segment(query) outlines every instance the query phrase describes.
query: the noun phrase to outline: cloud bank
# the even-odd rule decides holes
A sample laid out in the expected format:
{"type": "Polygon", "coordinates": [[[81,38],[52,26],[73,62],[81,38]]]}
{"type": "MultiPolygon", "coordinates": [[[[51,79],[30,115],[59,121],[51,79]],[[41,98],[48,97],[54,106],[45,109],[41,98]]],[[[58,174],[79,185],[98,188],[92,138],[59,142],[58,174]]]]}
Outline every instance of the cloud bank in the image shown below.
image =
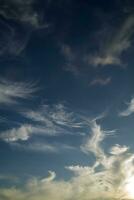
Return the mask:
{"type": "Polygon", "coordinates": [[[37,178],[33,178],[29,180],[25,183],[23,187],[18,187],[14,186],[10,188],[0,188],[0,198],[3,200],[23,200],[27,199],[32,200],[48,200],[52,199],[59,200],[95,200],[104,199],[108,200],[115,199],[133,199],[134,197],[133,189],[134,183],[134,154],[129,152],[129,148],[126,146],[121,146],[117,144],[112,146],[107,153],[104,151],[101,144],[104,139],[106,135],[106,131],[102,130],[101,126],[97,124],[96,120],[90,123],[91,129],[91,136],[87,138],[85,143],[82,146],[82,151],[88,153],[92,152],[95,157],[95,161],[93,165],[87,166],[78,165],[76,166],[65,166],[66,170],[70,170],[73,174],[71,178],[67,181],[62,179],[58,180],[56,177],[56,173],[52,171],[49,171],[49,176],[45,178],[41,179],[37,178]]]}

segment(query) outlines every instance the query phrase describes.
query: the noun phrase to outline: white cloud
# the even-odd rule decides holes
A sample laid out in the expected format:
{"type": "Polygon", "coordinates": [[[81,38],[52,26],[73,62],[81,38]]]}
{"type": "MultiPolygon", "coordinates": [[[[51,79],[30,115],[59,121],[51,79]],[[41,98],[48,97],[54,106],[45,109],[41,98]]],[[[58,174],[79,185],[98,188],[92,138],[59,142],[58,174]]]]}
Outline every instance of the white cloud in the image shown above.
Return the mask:
{"type": "Polygon", "coordinates": [[[119,116],[126,117],[134,113],[134,98],[132,98],[130,102],[129,104],[128,102],[128,106],[127,109],[126,109],[118,114],[121,115],[119,116]]]}
{"type": "Polygon", "coordinates": [[[77,166],[73,165],[75,166],[71,165],[73,166],[67,166],[65,167],[66,169],[71,171],[74,172],[75,175],[80,175],[85,174],[83,175],[87,174],[87,175],[92,173],[94,171],[93,167],[85,166],[75,165],[77,166]]]}
{"type": "Polygon", "coordinates": [[[18,200],[24,200],[28,198],[30,200],[48,200],[52,199],[59,200],[77,200],[108,199],[106,200],[115,199],[120,199],[130,198],[127,188],[128,180],[132,179],[133,173],[133,164],[134,157],[124,153],[121,157],[116,156],[108,158],[112,160],[111,164],[108,169],[104,169],[99,172],[96,172],[87,167],[77,166],[67,168],[74,171],[75,175],[71,179],[67,181],[61,180],[55,180],[56,173],[51,172],[48,178],[44,178],[40,180],[36,178],[29,180],[23,189],[15,187],[8,188],[4,188],[0,190],[0,197],[4,199],[11,200],[11,199],[18,200]]]}
{"type": "Polygon", "coordinates": [[[38,109],[34,111],[30,111],[19,113],[22,114],[27,120],[28,118],[28,122],[25,124],[18,123],[13,121],[9,121],[5,119],[0,119],[6,123],[12,122],[11,123],[16,125],[16,127],[1,131],[0,135],[0,139],[8,143],[13,147],[18,149],[27,151],[46,152],[56,153],[62,151],[69,151],[76,150],[76,148],[75,147],[70,145],[71,144],[61,144],[57,143],[49,144],[45,142],[40,142],[40,138],[46,139],[44,138],[47,136],[52,137],[61,135],[65,134],[69,134],[72,135],[76,134],[76,130],[77,130],[79,135],[82,134],[81,132],[84,125],[81,121],[80,123],[80,118],[78,118],[78,115],[71,112],[63,105],[61,104],[51,105],[44,105],[42,106],[38,109]],[[36,142],[32,142],[34,138],[36,138],[36,142]]]}
{"type": "Polygon", "coordinates": [[[14,128],[7,130],[3,132],[1,132],[0,137],[1,139],[5,141],[11,143],[9,142],[14,142],[20,140],[24,141],[28,140],[31,135],[33,130],[32,127],[33,126],[27,125],[23,125],[18,128],[14,128]]]}
{"type": "Polygon", "coordinates": [[[82,122],[81,124],[77,118],[77,114],[76,116],[73,112],[68,111],[68,109],[62,104],[57,104],[55,105],[51,105],[53,106],[48,105],[44,105],[39,108],[40,109],[24,112],[22,113],[24,117],[25,117],[35,122],[37,122],[41,124],[44,128],[44,130],[49,130],[49,132],[55,132],[55,134],[58,133],[70,131],[66,129],[68,128],[72,129],[74,128],[78,128],[78,129],[82,127],[82,122]]]}
{"type": "Polygon", "coordinates": [[[90,124],[91,128],[92,137],[88,136],[88,138],[87,138],[85,143],[81,146],[82,151],[86,153],[93,152],[96,157],[103,161],[105,159],[105,155],[104,152],[101,147],[100,144],[104,139],[105,137],[105,132],[101,129],[100,125],[97,124],[96,121],[92,120],[90,124]]]}
{"type": "MultiPolygon", "coordinates": [[[[36,126],[28,124],[23,124],[16,128],[12,128],[4,131],[0,133],[0,139],[4,140],[5,141],[10,143],[15,142],[20,140],[22,141],[26,141],[30,139],[33,135],[44,136],[48,135],[49,136],[54,136],[59,134],[58,130],[53,129],[52,127],[50,128],[43,126],[36,126]]],[[[35,147],[38,148],[38,145],[35,147]]],[[[33,147],[28,147],[31,148],[33,147]]]]}
{"type": "MultiPolygon", "coordinates": [[[[106,37],[105,41],[103,41],[103,46],[100,47],[99,51],[92,55],[91,54],[87,56],[85,60],[86,60],[88,64],[91,64],[95,66],[95,67],[99,66],[103,65],[102,66],[114,64],[117,65],[123,65],[122,61],[120,57],[122,53],[128,49],[130,46],[131,48],[131,39],[132,35],[134,32],[134,16],[132,15],[130,15],[125,21],[123,25],[122,26],[117,28],[117,30],[115,30],[114,34],[111,35],[111,39],[108,38],[110,37],[106,37]]],[[[108,34],[109,36],[109,33],[108,34]]]]}
{"type": "Polygon", "coordinates": [[[42,182],[48,182],[53,181],[56,177],[56,173],[55,172],[50,170],[49,172],[48,170],[49,176],[46,178],[42,179],[42,182]]]}
{"type": "Polygon", "coordinates": [[[35,178],[28,180],[25,185],[20,187],[2,188],[0,190],[0,198],[3,200],[23,200],[27,199],[32,200],[48,200],[52,199],[59,200],[93,200],[105,199],[109,200],[114,199],[134,199],[133,193],[134,179],[134,154],[130,153],[126,146],[115,145],[110,148],[110,153],[105,153],[101,146],[100,142],[105,138],[105,131],[102,130],[101,126],[94,121],[91,125],[92,133],[91,141],[95,143],[95,145],[88,145],[88,151],[94,152],[96,160],[94,163],[88,166],[74,165],[65,167],[67,170],[71,170],[74,174],[69,180],[56,179],[56,173],[52,171],[49,171],[49,176],[41,179],[35,178]],[[100,156],[98,156],[103,154],[105,158],[105,163],[100,161],[100,156]]]}
{"type": "Polygon", "coordinates": [[[128,147],[124,145],[125,146],[121,146],[117,144],[111,148],[110,153],[114,155],[118,155],[122,154],[128,150],[128,147]]]}
{"type": "Polygon", "coordinates": [[[0,79],[0,104],[6,104],[8,105],[13,103],[17,103],[17,100],[20,99],[26,99],[31,97],[33,93],[38,89],[36,87],[35,89],[35,84],[26,82],[15,82],[4,79],[0,79]]]}

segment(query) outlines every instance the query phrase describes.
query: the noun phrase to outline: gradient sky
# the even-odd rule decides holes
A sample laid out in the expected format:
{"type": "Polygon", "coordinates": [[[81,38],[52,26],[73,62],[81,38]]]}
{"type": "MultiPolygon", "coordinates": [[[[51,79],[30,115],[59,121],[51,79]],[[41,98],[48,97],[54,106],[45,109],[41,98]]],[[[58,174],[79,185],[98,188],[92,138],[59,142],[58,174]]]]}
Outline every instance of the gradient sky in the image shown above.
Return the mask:
{"type": "Polygon", "coordinates": [[[34,0],[0,0],[0,200],[67,200],[134,199],[134,121],[134,39],[134,0],[34,0]]]}

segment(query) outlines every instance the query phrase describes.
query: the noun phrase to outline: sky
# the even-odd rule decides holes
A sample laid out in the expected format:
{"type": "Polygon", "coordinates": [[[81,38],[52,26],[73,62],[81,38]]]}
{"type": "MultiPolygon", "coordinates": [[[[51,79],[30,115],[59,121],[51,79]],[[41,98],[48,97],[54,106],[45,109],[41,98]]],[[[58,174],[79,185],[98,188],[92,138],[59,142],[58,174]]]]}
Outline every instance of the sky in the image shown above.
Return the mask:
{"type": "Polygon", "coordinates": [[[134,122],[134,66],[134,1],[129,0],[18,0],[0,0],[0,200],[93,200],[134,199],[134,122]]]}

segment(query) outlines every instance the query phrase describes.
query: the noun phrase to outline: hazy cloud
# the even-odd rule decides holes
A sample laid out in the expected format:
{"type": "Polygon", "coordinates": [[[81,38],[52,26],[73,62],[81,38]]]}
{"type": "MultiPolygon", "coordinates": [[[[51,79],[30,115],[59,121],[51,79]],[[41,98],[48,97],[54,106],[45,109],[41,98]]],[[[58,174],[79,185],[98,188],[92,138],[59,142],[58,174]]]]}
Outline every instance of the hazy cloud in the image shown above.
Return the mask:
{"type": "MultiPolygon", "coordinates": [[[[121,59],[121,54],[130,47],[132,42],[131,38],[134,32],[134,16],[132,15],[130,15],[125,21],[122,25],[121,27],[117,28],[117,30],[115,30],[113,35],[111,35],[111,39],[110,40],[108,36],[103,42],[103,44],[98,51],[94,54],[93,55],[89,54],[86,58],[87,63],[92,65],[96,67],[98,66],[113,65],[124,65],[124,64],[121,59]]],[[[109,32],[108,35],[109,37],[109,32]]]]}
{"type": "Polygon", "coordinates": [[[134,98],[132,98],[130,102],[130,103],[127,104],[128,107],[126,107],[128,108],[118,114],[121,115],[119,116],[126,117],[134,113],[134,98]]]}
{"type": "Polygon", "coordinates": [[[80,57],[78,58],[77,52],[73,50],[71,46],[67,44],[62,44],[61,47],[61,54],[64,56],[65,62],[63,69],[66,71],[73,73],[75,76],[78,76],[80,72],[79,69],[77,62],[80,57]]]}
{"type": "Polygon", "coordinates": [[[49,26],[45,22],[44,24],[43,18],[44,16],[36,10],[36,8],[35,4],[37,4],[37,1],[31,0],[7,0],[1,1],[0,14],[0,25],[1,29],[0,34],[1,37],[0,42],[0,55],[6,54],[13,55],[17,55],[21,53],[21,52],[26,46],[30,36],[31,32],[39,28],[44,28],[49,26]]]}
{"type": "Polygon", "coordinates": [[[37,152],[42,153],[40,152],[45,153],[57,153],[58,151],[58,147],[55,145],[49,144],[45,142],[41,142],[35,141],[37,142],[23,143],[16,143],[16,142],[11,144],[12,147],[19,150],[28,151],[37,152]]]}
{"type": "Polygon", "coordinates": [[[98,78],[94,79],[90,82],[90,86],[100,85],[103,86],[108,85],[111,81],[111,77],[107,77],[109,78],[98,78]]]}
{"type": "Polygon", "coordinates": [[[62,151],[72,151],[77,149],[73,146],[71,146],[67,144],[61,143],[63,144],[59,143],[51,143],[51,144],[47,142],[38,140],[34,141],[30,141],[26,142],[23,140],[24,141],[20,143],[18,142],[14,142],[10,143],[11,147],[15,148],[16,149],[25,151],[30,152],[48,153],[60,153],[62,151]]]}

